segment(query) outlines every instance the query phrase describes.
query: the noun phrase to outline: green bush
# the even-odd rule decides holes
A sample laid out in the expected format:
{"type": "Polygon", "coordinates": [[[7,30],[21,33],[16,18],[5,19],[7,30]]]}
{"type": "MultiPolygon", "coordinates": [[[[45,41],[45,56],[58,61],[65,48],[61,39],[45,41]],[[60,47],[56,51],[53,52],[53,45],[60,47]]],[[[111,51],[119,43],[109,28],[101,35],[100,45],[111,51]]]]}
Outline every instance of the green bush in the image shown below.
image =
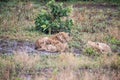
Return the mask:
{"type": "Polygon", "coordinates": [[[57,3],[53,0],[52,0],[48,2],[46,6],[47,6],[47,10],[42,10],[38,16],[35,20],[36,30],[43,31],[41,32],[47,33],[51,33],[49,34],[54,33],[56,33],[61,31],[70,32],[71,30],[72,25],[73,27],[73,23],[72,19],[69,19],[68,17],[71,11],[71,8],[67,7],[68,8],[64,8],[62,3],[57,3]]]}

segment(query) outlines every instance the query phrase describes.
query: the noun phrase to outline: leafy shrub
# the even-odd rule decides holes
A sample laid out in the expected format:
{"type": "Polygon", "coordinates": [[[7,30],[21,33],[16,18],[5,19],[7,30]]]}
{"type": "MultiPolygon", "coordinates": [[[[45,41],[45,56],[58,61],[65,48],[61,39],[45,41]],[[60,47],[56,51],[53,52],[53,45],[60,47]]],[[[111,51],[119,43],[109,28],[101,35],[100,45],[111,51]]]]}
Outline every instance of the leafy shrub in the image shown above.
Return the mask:
{"type": "Polygon", "coordinates": [[[68,17],[70,12],[71,12],[71,8],[64,8],[62,3],[57,3],[53,0],[52,0],[48,2],[47,5],[47,10],[42,10],[41,12],[35,20],[36,30],[43,31],[41,32],[47,33],[51,33],[49,34],[58,32],[62,31],[69,32],[71,31],[71,27],[73,26],[73,22],[71,18],[70,20],[68,17]],[[65,19],[65,20],[63,19],[64,17],[65,19]]]}

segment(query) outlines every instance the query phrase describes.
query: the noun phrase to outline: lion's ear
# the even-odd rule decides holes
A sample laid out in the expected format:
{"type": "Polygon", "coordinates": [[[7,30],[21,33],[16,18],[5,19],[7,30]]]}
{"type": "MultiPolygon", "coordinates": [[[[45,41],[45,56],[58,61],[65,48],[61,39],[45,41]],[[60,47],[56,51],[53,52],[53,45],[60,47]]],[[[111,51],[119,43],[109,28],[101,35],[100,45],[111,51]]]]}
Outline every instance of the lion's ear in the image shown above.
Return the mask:
{"type": "Polygon", "coordinates": [[[99,45],[98,41],[97,43],[96,41],[96,45],[99,45]]]}

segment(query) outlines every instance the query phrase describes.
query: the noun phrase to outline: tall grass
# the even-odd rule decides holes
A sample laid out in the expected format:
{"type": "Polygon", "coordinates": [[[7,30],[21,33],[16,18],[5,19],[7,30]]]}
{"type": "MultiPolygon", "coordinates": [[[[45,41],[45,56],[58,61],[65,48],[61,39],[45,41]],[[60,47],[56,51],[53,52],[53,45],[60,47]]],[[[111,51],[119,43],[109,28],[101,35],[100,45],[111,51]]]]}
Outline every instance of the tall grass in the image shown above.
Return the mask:
{"type": "Polygon", "coordinates": [[[3,80],[27,80],[29,77],[34,80],[43,80],[47,79],[54,80],[89,80],[87,79],[91,80],[95,79],[96,80],[103,80],[107,79],[109,80],[110,78],[111,77],[114,79],[115,78],[120,78],[118,75],[120,75],[120,73],[115,72],[111,71],[111,69],[116,70],[119,72],[120,66],[120,61],[119,63],[120,58],[120,57],[119,57],[115,55],[112,56],[102,55],[101,56],[94,59],[90,58],[86,56],[75,56],[71,53],[63,53],[59,55],[54,57],[52,55],[51,57],[49,56],[44,57],[39,55],[40,54],[32,55],[28,55],[27,53],[21,52],[23,53],[18,52],[11,56],[1,56],[0,59],[0,79],[3,80]],[[108,72],[112,72],[112,73],[108,73],[106,72],[102,74],[98,73],[100,72],[98,71],[103,72],[105,71],[108,70],[108,72]],[[112,74],[112,76],[109,76],[107,75],[111,75],[112,74]],[[102,70],[104,71],[101,71],[102,70]],[[99,72],[96,72],[97,71],[99,72]]]}

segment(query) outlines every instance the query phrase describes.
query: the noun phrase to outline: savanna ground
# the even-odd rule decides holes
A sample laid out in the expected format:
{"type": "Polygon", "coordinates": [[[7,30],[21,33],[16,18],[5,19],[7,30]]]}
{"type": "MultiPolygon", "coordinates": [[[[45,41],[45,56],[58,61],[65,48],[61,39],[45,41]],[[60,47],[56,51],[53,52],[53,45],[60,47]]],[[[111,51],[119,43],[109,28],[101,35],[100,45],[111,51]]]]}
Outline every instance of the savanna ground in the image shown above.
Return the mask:
{"type": "Polygon", "coordinates": [[[70,17],[74,20],[74,26],[70,34],[72,36],[72,40],[69,43],[70,49],[68,53],[61,53],[63,54],[55,53],[42,52],[40,51],[34,50],[34,43],[38,38],[46,36],[50,36],[52,35],[47,35],[40,32],[36,31],[35,30],[34,20],[36,17],[41,11],[41,10],[45,8],[45,3],[43,3],[39,1],[33,1],[25,2],[19,1],[15,1],[13,2],[0,2],[0,80],[120,80],[120,35],[120,6],[115,4],[111,4],[87,2],[75,2],[71,3],[67,2],[64,2],[64,5],[72,5],[73,7],[73,12],[72,12],[70,17]],[[96,52],[95,50],[86,47],[86,44],[88,40],[96,41],[101,42],[107,43],[111,47],[112,51],[112,53],[108,55],[96,52]]]}

